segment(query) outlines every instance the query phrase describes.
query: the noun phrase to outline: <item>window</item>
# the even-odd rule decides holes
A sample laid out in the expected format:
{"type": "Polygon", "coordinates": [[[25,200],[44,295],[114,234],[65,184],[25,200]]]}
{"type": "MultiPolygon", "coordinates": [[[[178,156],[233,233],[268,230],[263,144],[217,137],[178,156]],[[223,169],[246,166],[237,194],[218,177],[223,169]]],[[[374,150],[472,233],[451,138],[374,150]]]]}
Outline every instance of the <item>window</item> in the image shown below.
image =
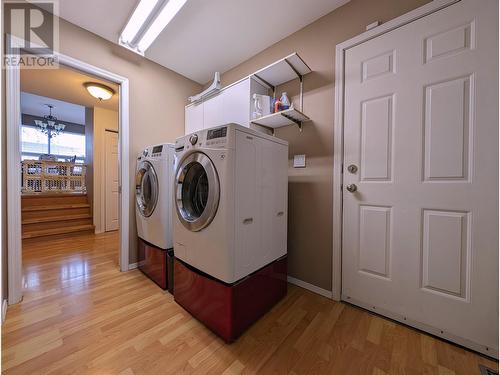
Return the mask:
{"type": "Polygon", "coordinates": [[[75,155],[80,158],[85,158],[85,135],[81,134],[65,132],[61,132],[60,134],[50,140],[51,144],[51,153],[57,155],[66,156],[70,157],[75,155]]]}
{"type": "Polygon", "coordinates": [[[56,156],[58,161],[64,161],[68,158],[72,157],[76,155],[76,162],[83,162],[85,158],[85,134],[67,132],[63,131],[58,135],[52,138],[38,130],[38,128],[31,126],[21,125],[21,146],[22,160],[31,159],[38,159],[41,154],[50,154],[56,156]]]}
{"type": "Polygon", "coordinates": [[[21,149],[23,154],[27,153],[32,154],[45,154],[49,153],[48,140],[48,136],[44,134],[34,127],[22,126],[21,133],[21,149]]]}

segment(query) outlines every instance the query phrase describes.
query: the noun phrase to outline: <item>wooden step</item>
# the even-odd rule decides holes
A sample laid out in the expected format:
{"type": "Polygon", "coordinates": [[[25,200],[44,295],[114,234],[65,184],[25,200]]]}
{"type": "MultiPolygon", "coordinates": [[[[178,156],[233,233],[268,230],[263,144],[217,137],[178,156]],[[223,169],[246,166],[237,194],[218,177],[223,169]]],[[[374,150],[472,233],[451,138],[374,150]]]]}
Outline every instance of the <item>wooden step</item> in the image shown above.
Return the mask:
{"type": "Polygon", "coordinates": [[[95,229],[94,225],[90,224],[85,225],[81,225],[67,226],[62,227],[45,229],[29,231],[24,232],[22,236],[23,239],[28,239],[32,238],[49,236],[56,235],[72,233],[81,232],[93,232],[95,229]]]}
{"type": "Polygon", "coordinates": [[[79,218],[70,220],[69,219],[62,221],[47,221],[36,223],[22,224],[22,232],[28,232],[46,229],[58,228],[70,226],[93,225],[92,218],[79,218]]]}
{"type": "Polygon", "coordinates": [[[22,212],[41,211],[57,210],[70,209],[84,208],[88,208],[91,206],[87,203],[76,203],[72,204],[68,204],[46,205],[39,205],[24,207],[22,208],[22,212]]]}
{"type": "Polygon", "coordinates": [[[22,208],[34,206],[39,205],[44,206],[64,204],[71,204],[88,203],[88,199],[86,194],[69,194],[59,193],[57,194],[38,194],[22,195],[22,199],[21,202],[22,208]]]}
{"type": "Polygon", "coordinates": [[[72,215],[77,215],[90,214],[90,207],[84,207],[82,208],[64,209],[60,209],[40,211],[26,211],[22,212],[22,220],[28,220],[37,218],[48,217],[54,217],[72,215]]]}
{"type": "Polygon", "coordinates": [[[75,214],[55,216],[50,216],[38,217],[26,219],[23,218],[22,223],[23,225],[48,222],[70,221],[72,220],[92,218],[92,217],[89,213],[85,213],[83,214],[75,214]]]}

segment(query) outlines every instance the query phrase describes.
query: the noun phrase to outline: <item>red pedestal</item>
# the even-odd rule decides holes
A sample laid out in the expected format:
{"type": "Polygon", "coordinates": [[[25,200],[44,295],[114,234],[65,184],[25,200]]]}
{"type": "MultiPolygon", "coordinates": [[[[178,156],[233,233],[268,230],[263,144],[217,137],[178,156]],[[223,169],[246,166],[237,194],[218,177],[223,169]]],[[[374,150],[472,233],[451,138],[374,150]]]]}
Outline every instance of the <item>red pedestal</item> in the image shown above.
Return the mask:
{"type": "Polygon", "coordinates": [[[274,262],[236,283],[231,285],[226,284],[199,272],[176,258],[174,265],[174,277],[175,281],[174,294],[175,301],[227,342],[231,342],[235,340],[253,323],[268,311],[287,294],[287,267],[286,256],[274,262]]]}
{"type": "Polygon", "coordinates": [[[163,289],[170,288],[169,281],[169,272],[168,268],[169,258],[167,250],[161,249],[153,245],[148,243],[140,238],[138,238],[138,268],[147,276],[151,279],[163,289]]]}

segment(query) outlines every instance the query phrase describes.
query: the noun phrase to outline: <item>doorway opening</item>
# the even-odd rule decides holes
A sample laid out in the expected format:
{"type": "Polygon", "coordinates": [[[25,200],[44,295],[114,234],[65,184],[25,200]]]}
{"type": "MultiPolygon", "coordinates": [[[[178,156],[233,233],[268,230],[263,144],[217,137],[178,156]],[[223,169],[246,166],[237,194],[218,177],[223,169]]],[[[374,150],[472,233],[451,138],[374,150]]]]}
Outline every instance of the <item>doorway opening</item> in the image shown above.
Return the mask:
{"type": "MultiPolygon", "coordinates": [[[[61,69],[49,72],[55,74],[79,73],[85,80],[107,85],[115,94],[115,114],[106,118],[114,117],[114,127],[105,126],[98,129],[102,134],[99,145],[94,145],[96,137],[88,131],[95,131],[94,126],[84,126],[90,121],[94,121],[95,112],[113,112],[103,106],[98,96],[92,99],[91,93],[83,83],[48,77],[49,73],[44,69],[45,87],[55,89],[56,84],[73,84],[83,90],[87,99],[100,104],[100,106],[81,103],[70,96],[58,99],[56,95],[50,93],[36,92],[30,85],[34,81],[29,79],[25,80],[24,74],[35,74],[34,70],[23,72],[23,78],[19,68],[6,69],[7,149],[7,166],[22,166],[22,159],[40,162],[35,166],[30,166],[27,171],[33,173],[38,173],[40,181],[24,184],[21,167],[12,167],[7,169],[7,209],[9,213],[8,248],[8,303],[13,304],[21,301],[23,294],[23,221],[22,217],[23,209],[22,198],[25,188],[42,190],[42,180],[44,190],[65,190],[59,197],[66,195],[75,200],[86,198],[86,202],[68,202],[64,207],[79,206],[87,206],[88,212],[72,212],[76,215],[84,215],[87,220],[91,215],[91,223],[82,223],[88,231],[87,235],[97,236],[93,233],[105,232],[106,213],[103,207],[106,185],[102,180],[106,173],[106,157],[105,142],[106,130],[118,132],[112,158],[108,158],[108,169],[113,161],[118,164],[115,168],[114,190],[110,197],[118,197],[118,202],[108,205],[109,209],[116,209],[113,216],[114,227],[111,231],[111,242],[115,248],[113,264],[119,264],[120,271],[127,271],[129,267],[129,168],[128,157],[129,153],[128,94],[128,79],[64,55],[57,54],[61,69]],[[39,140],[31,143],[42,143],[44,152],[25,149],[22,156],[22,126],[27,119],[22,118],[21,96],[26,93],[85,107],[85,117],[82,134],[82,124],[75,123],[76,128],[65,122],[54,107],[45,106],[49,112],[35,120],[32,116],[31,130],[28,122],[25,133],[39,131],[48,137],[38,136],[39,140]],[[94,168],[97,164],[96,173],[101,172],[100,190],[94,187],[94,168]],[[97,215],[95,207],[101,209],[101,215],[97,215]],[[57,121],[50,117],[51,110],[57,121]],[[62,165],[46,166],[51,163],[62,165]],[[97,220],[104,215],[104,220],[97,220]]],[[[67,233],[52,233],[64,231],[69,224],[64,220],[54,224],[52,219],[45,218],[53,227],[49,234],[64,237],[67,233]]],[[[86,244],[84,248],[96,248],[95,244],[86,244]]],[[[52,207],[54,202],[39,205],[52,207]]],[[[75,244],[62,238],[63,242],[75,244]]],[[[30,143],[27,133],[26,142],[30,143]]],[[[48,200],[56,198],[52,195],[48,200]]]]}
{"type": "MultiPolygon", "coordinates": [[[[113,246],[117,250],[119,219],[119,85],[65,66],[61,66],[57,70],[20,70],[20,127],[21,133],[20,142],[22,182],[21,187],[21,221],[23,274],[27,293],[34,285],[32,281],[41,282],[38,273],[46,256],[54,248],[60,263],[62,278],[82,276],[88,270],[84,266],[75,264],[75,259],[83,259],[80,247],[76,245],[82,240],[95,241],[100,239],[102,233],[107,233],[106,237],[115,240],[106,242],[107,246],[113,246]],[[106,101],[91,96],[85,85],[89,81],[109,88],[113,95],[106,101]],[[74,272],[66,273],[68,259],[74,272]]],[[[118,267],[118,251],[106,252],[112,256],[112,262],[118,267]]]]}

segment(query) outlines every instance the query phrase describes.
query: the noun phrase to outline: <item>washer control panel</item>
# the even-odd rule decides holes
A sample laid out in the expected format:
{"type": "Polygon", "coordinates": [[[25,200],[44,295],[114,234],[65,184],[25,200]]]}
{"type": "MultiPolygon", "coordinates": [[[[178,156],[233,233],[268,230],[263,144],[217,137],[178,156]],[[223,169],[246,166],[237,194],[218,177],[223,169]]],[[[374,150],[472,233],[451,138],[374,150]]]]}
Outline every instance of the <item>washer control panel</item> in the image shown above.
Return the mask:
{"type": "Polygon", "coordinates": [[[226,144],[227,128],[228,127],[220,127],[222,128],[211,129],[207,131],[207,135],[206,144],[208,146],[218,146],[226,144]]]}

